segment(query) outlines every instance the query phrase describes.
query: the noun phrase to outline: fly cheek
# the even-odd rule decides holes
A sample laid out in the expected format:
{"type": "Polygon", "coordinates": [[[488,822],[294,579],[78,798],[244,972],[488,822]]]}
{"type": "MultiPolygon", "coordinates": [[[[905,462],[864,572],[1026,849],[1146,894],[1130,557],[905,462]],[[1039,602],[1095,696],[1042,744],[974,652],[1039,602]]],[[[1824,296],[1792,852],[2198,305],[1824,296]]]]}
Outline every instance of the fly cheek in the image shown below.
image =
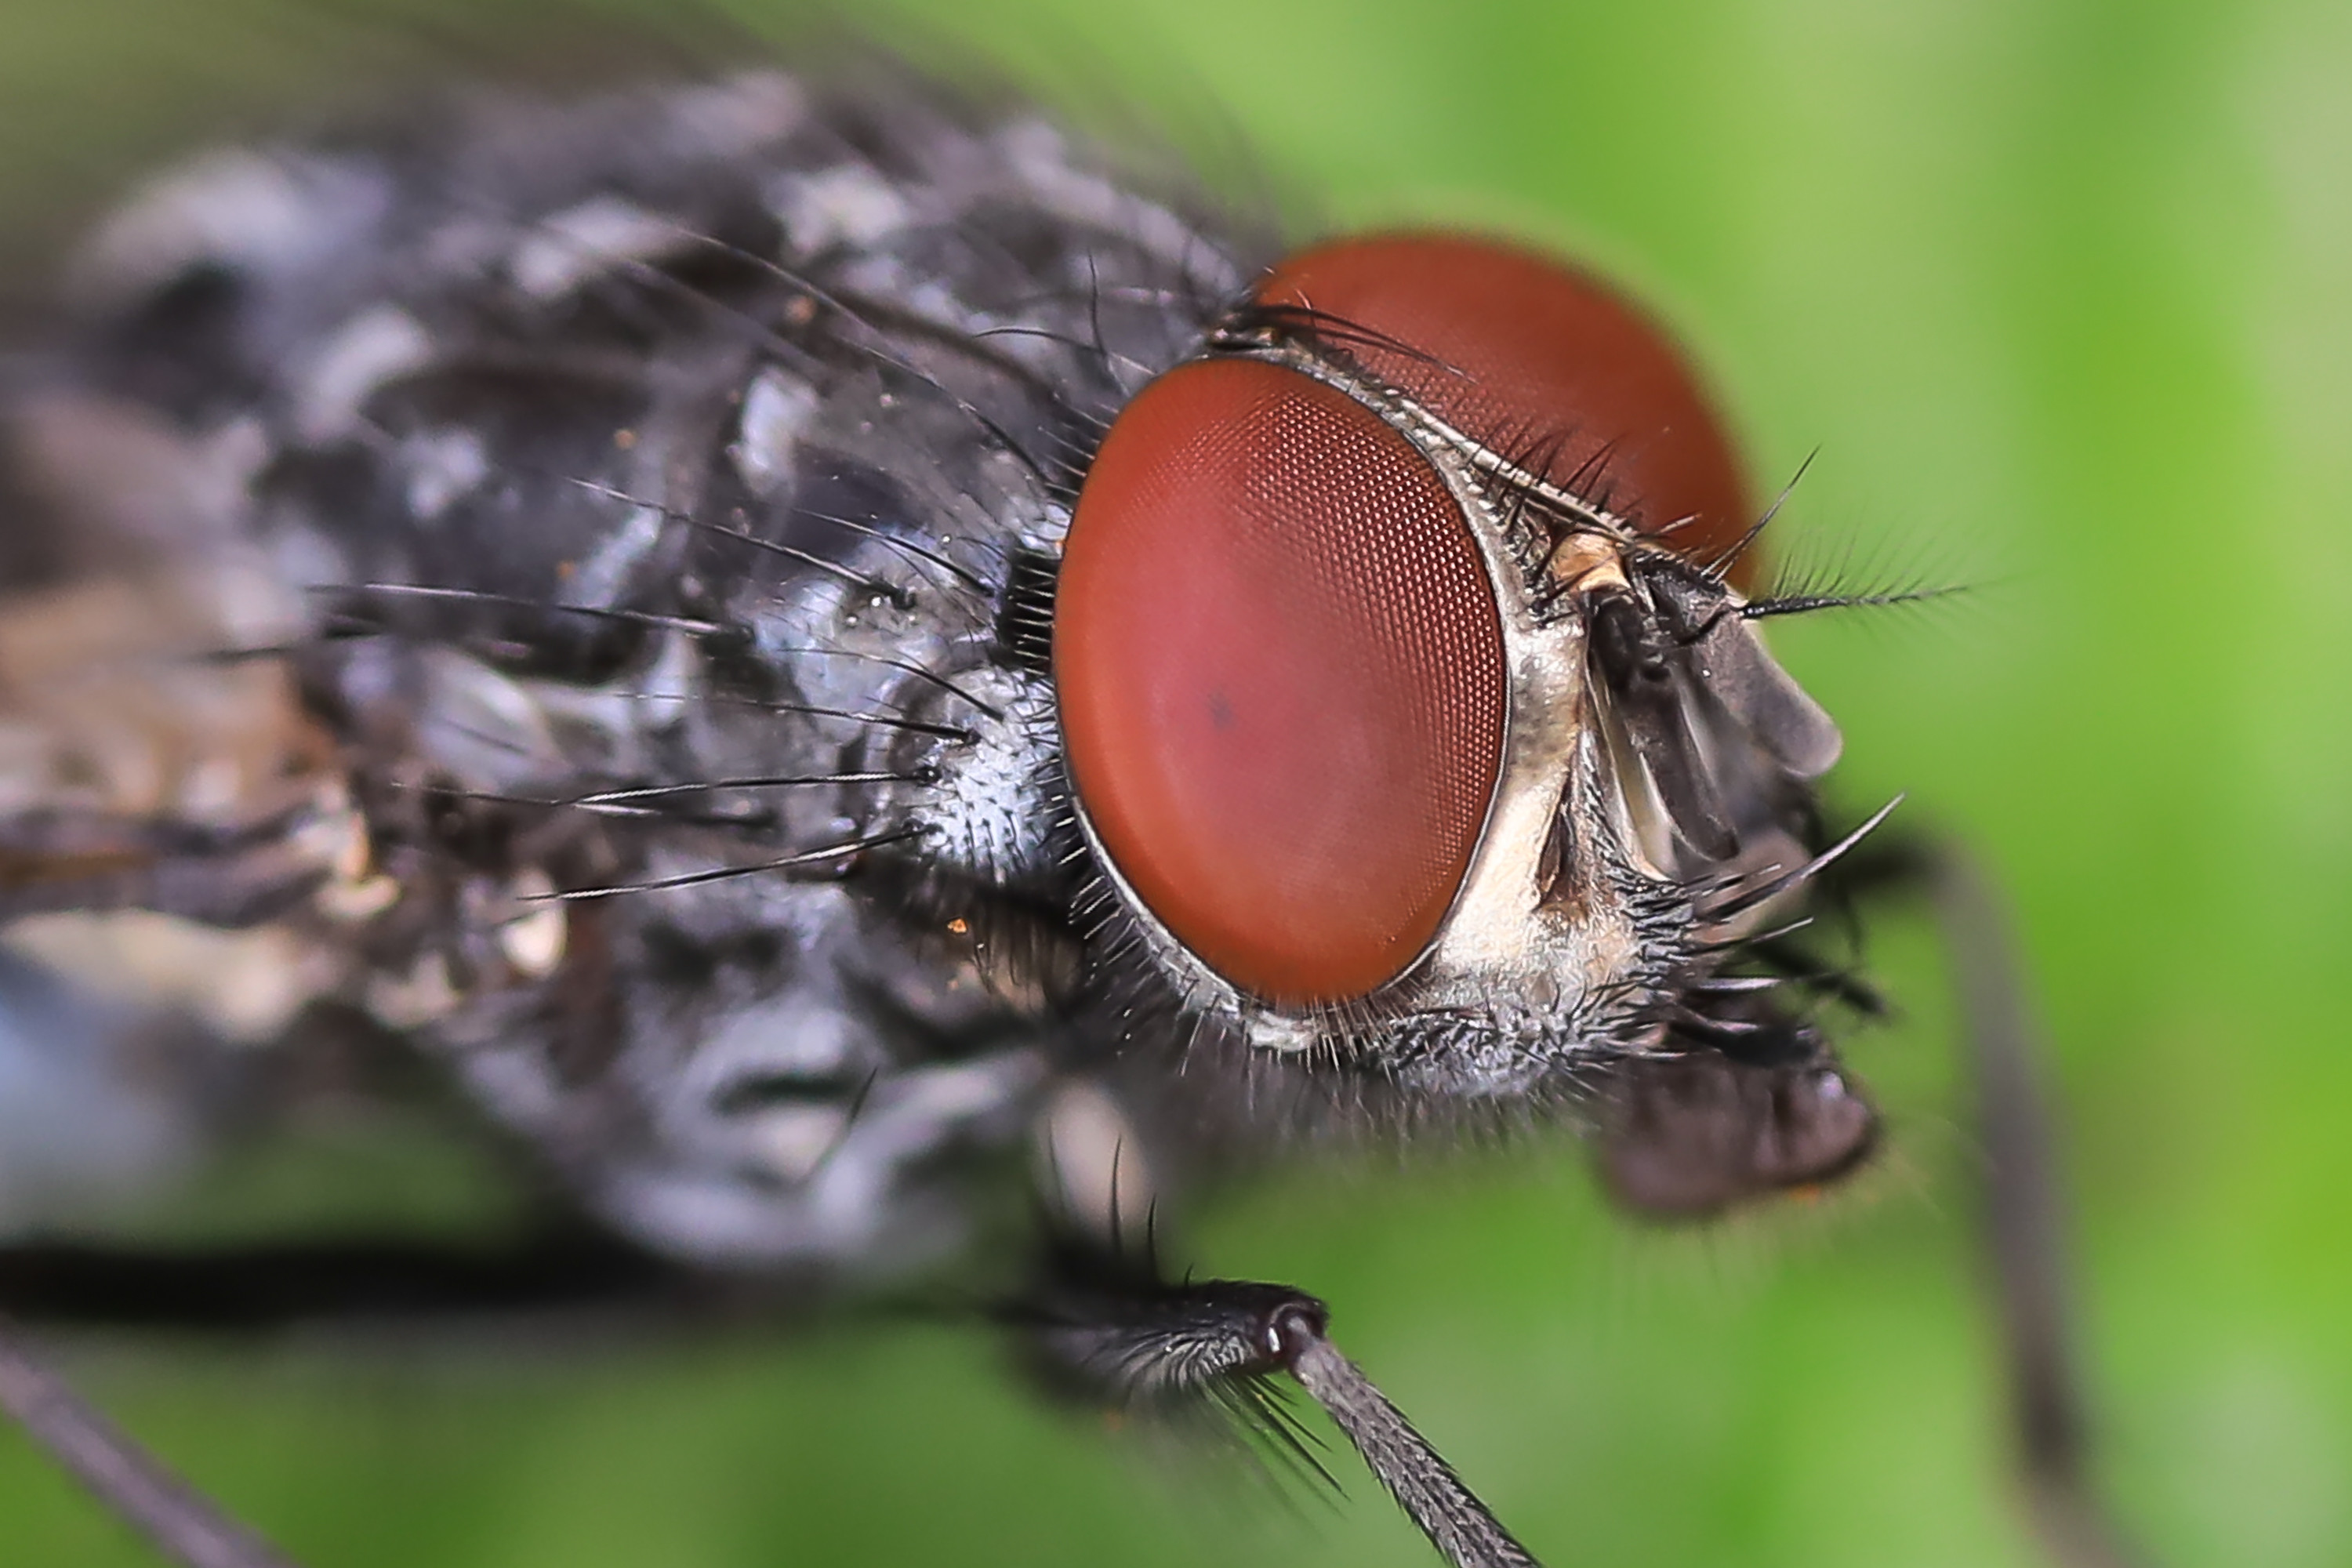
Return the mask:
{"type": "Polygon", "coordinates": [[[1214,360],[1182,365],[1146,387],[1114,423],[1088,475],[1072,522],[1056,602],[1055,674],[1073,787],[1097,843],[1143,907],[1208,969],[1245,994],[1287,1009],[1341,1004],[1364,997],[1398,976],[1432,943],[1466,876],[1501,773],[1507,697],[1505,645],[1497,599],[1465,512],[1428,458],[1361,402],[1297,370],[1258,361],[1214,360]]]}

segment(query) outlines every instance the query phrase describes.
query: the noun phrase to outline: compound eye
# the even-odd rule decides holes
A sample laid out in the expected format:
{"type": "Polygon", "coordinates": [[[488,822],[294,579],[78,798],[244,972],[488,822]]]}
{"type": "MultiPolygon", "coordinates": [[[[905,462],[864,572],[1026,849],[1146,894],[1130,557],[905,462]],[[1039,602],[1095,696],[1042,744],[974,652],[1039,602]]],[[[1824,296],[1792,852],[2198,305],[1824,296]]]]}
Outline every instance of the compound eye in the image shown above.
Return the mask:
{"type": "Polygon", "coordinates": [[[1085,482],[1070,531],[1056,599],[1054,665],[1066,752],[1079,804],[1113,865],[1151,913],[1205,965],[1245,994],[1299,1007],[1360,998],[1399,974],[1433,940],[1465,877],[1500,773],[1506,693],[1500,615],[1483,562],[1461,510],[1428,461],[1362,404],[1296,371],[1255,361],[1212,361],[1181,366],[1145,387],[1115,421],[1085,482]]]}
{"type": "Polygon", "coordinates": [[[1731,446],[1690,367],[1664,332],[1598,281],[1554,262],[1494,241],[1454,235],[1404,233],[1338,241],[1286,258],[1256,290],[1259,303],[1310,310],[1331,344],[1475,440],[1518,460],[1566,489],[1653,531],[1680,523],[1667,537],[1679,554],[1708,562],[1737,542],[1753,519],[1731,446]]]}

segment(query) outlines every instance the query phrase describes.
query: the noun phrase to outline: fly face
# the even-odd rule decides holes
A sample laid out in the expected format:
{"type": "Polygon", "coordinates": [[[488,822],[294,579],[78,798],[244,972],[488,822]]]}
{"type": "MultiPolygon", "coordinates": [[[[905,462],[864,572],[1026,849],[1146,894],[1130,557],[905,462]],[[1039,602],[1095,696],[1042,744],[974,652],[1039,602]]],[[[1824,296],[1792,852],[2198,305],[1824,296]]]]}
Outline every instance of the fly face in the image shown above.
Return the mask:
{"type": "Polygon", "coordinates": [[[1333,243],[1279,264],[1213,335],[1210,353],[1147,386],[1112,426],[1079,496],[1056,600],[1055,679],[1076,811],[1122,921],[1195,1012],[1226,1022],[1251,1042],[1453,1098],[1526,1096],[1611,1058],[1685,1051],[1718,1031],[1799,1037],[1801,1027],[1748,999],[1727,1011],[1711,988],[1745,938],[1799,902],[1817,816],[1812,786],[1838,755],[1837,729],[1763,648],[1743,595],[1749,515],[1727,441],[1680,354],[1653,325],[1592,279],[1505,244],[1453,235],[1402,234],[1333,243]]]}

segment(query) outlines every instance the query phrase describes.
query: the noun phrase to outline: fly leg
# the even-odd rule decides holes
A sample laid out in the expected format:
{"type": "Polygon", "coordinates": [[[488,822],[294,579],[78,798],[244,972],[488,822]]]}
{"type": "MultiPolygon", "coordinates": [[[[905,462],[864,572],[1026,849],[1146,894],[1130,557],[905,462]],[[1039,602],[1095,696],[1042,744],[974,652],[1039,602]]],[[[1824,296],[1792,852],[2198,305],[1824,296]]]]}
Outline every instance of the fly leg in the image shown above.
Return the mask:
{"type": "Polygon", "coordinates": [[[252,1334],[298,1328],[476,1321],[516,1314],[610,1312],[679,1315],[720,1308],[753,1288],[675,1266],[585,1226],[550,1220],[529,1234],[494,1245],[362,1237],[261,1243],[197,1249],[26,1240],[0,1247],[0,1314],[20,1321],[94,1328],[252,1334]]]}
{"type": "Polygon", "coordinates": [[[134,1438],[106,1419],[30,1350],[13,1323],[0,1318],[0,1412],[6,1415],[112,1512],[143,1534],[167,1559],[184,1568],[292,1568],[291,1561],[186,1484],[134,1438]]]}
{"type": "MultiPolygon", "coordinates": [[[[1884,835],[1832,866],[1822,881],[1832,908],[1894,893],[1925,894],[1939,924],[1954,976],[1980,1164],[1979,1226],[1996,1301],[2020,1481],[2030,1522],[2058,1568],[2126,1568],[2137,1561],[2095,1494],[2089,1423],[2073,1344],[2061,1170],[2040,1067],[2043,1054],[2022,991],[2020,967],[1997,897],[1964,853],[1948,846],[1884,835]]],[[[1596,1166],[1614,1198],[1632,1211],[1665,1221],[1698,1218],[1786,1191],[1830,1184],[1865,1160],[1876,1139],[1877,1117],[1825,1045],[1805,1026],[1740,1030],[1736,993],[1722,1015],[1696,1021],[1718,1032],[1671,1055],[1622,1058],[1594,1071],[1587,1087],[1596,1166]]],[[[1868,989],[1821,963],[1801,941],[1764,941],[1751,950],[1779,974],[1868,1014],[1883,1005],[1868,989]]]]}
{"type": "Polygon", "coordinates": [[[12,1422],[109,1510],[140,1532],[178,1568],[293,1568],[292,1560],[191,1487],[143,1445],[93,1408],[30,1344],[19,1317],[79,1323],[253,1332],[300,1323],[384,1321],[626,1307],[663,1310],[719,1304],[723,1289],[588,1231],[557,1228],[499,1251],[404,1241],[298,1243],[198,1252],[121,1250],[34,1242],[0,1248],[0,1417],[12,1422]]]}
{"type": "Polygon", "coordinates": [[[1238,1420],[1308,1473],[1329,1478],[1309,1446],[1314,1440],[1284,1404],[1280,1377],[1302,1388],[1329,1415],[1377,1479],[1454,1568],[1535,1568],[1536,1562],[1407,1418],[1328,1338],[1329,1310],[1318,1299],[1291,1286],[1235,1280],[1170,1281],[1151,1256],[1118,1255],[1066,1244],[1053,1248],[1044,1274],[1025,1299],[1004,1310],[1041,1373],[1066,1392],[1124,1414],[1179,1422],[1220,1414],[1238,1420]]]}
{"type": "Polygon", "coordinates": [[[1949,956],[1976,1096],[1975,1115],[1985,1173],[1979,1215],[2001,1322],[2013,1427],[2027,1510],[2052,1559],[2065,1568],[2122,1568],[2137,1561],[2095,1492],[2088,1415],[2073,1347],[2065,1212],[2053,1122],[2041,1068],[2043,1053],[2022,992],[2021,970],[2000,901],[1983,876],[1961,851],[1947,847],[1927,862],[1925,877],[1949,956]]]}
{"type": "Polygon", "coordinates": [[[1076,1079],[1051,1097],[1043,1127],[1045,1246],[1022,1294],[998,1310],[1041,1383],[1071,1400],[1168,1427],[1231,1437],[1233,1423],[1266,1455],[1307,1477],[1330,1484],[1314,1436],[1286,1405],[1286,1384],[1302,1389],[1327,1413],[1381,1484],[1454,1568],[1534,1568],[1535,1561],[1402,1414],[1329,1339],[1328,1306],[1304,1290],[1273,1282],[1171,1279],[1161,1263],[1155,1182],[1142,1139],[1106,1087],[1076,1079]]]}

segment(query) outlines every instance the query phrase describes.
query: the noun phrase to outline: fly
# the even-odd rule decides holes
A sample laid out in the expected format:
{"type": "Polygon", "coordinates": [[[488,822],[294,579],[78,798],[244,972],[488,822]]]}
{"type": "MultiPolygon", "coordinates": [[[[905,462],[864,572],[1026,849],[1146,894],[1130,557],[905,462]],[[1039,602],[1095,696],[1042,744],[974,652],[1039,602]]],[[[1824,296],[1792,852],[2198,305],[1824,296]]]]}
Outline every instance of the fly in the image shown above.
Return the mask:
{"type": "MultiPolygon", "coordinates": [[[[1329,1336],[1334,1310],[1288,1285],[1175,1278],[1155,1239],[1187,1163],[1347,1131],[1390,1141],[1542,1122],[1585,1131],[1612,1194],[1635,1212],[1687,1216],[1840,1179],[1873,1152],[1878,1118],[1833,1049],[1835,1006],[1873,1001],[1810,929],[1867,878],[1901,866],[1821,798],[1843,738],[1765,645],[1762,620],[1836,603],[1775,599],[1760,564],[1759,509],[1697,373],[1657,322],[1590,273],[1496,236],[1400,229],[1288,251],[1189,188],[1143,180],[1044,116],[872,66],[823,76],[773,70],[570,100],[461,95],[399,134],[215,153],[159,180],[100,226],[75,264],[79,314],[28,354],[5,405],[29,526],[110,541],[106,569],[18,582],[5,626],[100,628],[15,695],[38,743],[0,809],[0,904],[18,947],[97,985],[192,952],[266,951],[260,972],[197,963],[180,1004],[294,1062],[323,1019],[363,1020],[441,1072],[569,1196],[572,1222],[473,1276],[425,1248],[279,1254],[283,1299],[246,1298],[253,1320],[604,1298],[650,1290],[846,1294],[938,1278],[978,1281],[1049,1383],[1098,1405],[1178,1422],[1231,1415],[1284,1459],[1320,1470],[1277,1385],[1316,1401],[1444,1557],[1463,1568],[1535,1561],[1329,1336]]],[[[184,1563],[247,1568],[273,1561],[1,1339],[0,1403],[184,1563]]],[[[203,1263],[68,1253],[0,1276],[18,1312],[205,1318],[203,1263]]],[[[2036,1470],[2087,1521],[2070,1459],[2036,1470]]],[[[2003,1105],[2031,1104],[2030,1082],[1990,1073],[2003,1105]]]]}

